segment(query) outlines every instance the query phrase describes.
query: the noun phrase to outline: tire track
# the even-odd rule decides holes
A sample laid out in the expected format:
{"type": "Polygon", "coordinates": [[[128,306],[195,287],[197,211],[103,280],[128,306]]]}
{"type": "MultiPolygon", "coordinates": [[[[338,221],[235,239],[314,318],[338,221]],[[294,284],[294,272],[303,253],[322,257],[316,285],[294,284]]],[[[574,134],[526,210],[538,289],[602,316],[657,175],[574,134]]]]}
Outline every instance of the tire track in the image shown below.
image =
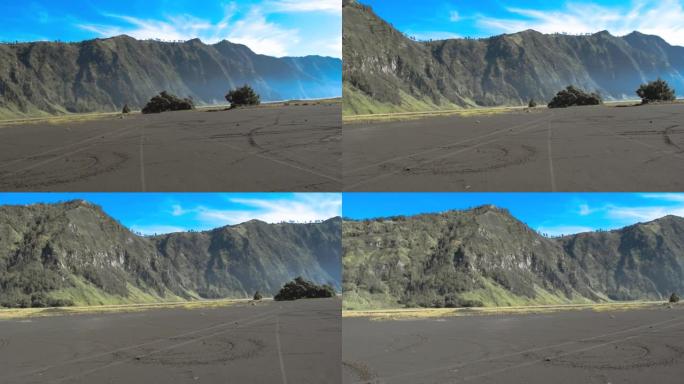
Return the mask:
{"type": "MultiPolygon", "coordinates": [[[[421,161],[419,161],[419,164],[426,164],[431,163],[461,154],[501,140],[504,136],[499,136],[461,149],[456,151],[421,161]]],[[[519,125],[514,128],[507,128],[498,130],[485,135],[462,141],[461,144],[465,142],[483,138],[497,134],[510,132],[512,130],[519,127],[525,127],[512,134],[516,135],[523,133],[539,127],[539,126],[535,124],[546,119],[546,117],[519,125]]],[[[402,169],[385,173],[368,178],[349,185],[344,185],[344,190],[348,191],[363,185],[396,175],[402,172],[402,169]]],[[[443,150],[445,146],[439,148],[435,148],[406,156],[402,156],[402,158],[408,158],[419,154],[430,153],[443,150]]]]}
{"type": "MultiPolygon", "coordinates": [[[[421,370],[415,370],[410,372],[379,378],[374,378],[374,380],[390,381],[394,379],[405,378],[419,375],[451,370],[504,359],[552,349],[586,342],[599,340],[608,337],[656,327],[676,321],[681,321],[661,329],[684,324],[681,317],[674,318],[654,323],[646,324],[617,331],[589,337],[576,340],[572,340],[545,346],[532,348],[490,357],[483,358],[461,363],[421,370]]],[[[597,346],[594,346],[570,352],[565,354],[577,353],[592,349],[597,346]]],[[[374,384],[375,381],[366,380],[353,383],[355,384],[374,384]]],[[[624,341],[640,335],[633,335],[626,338],[615,340],[612,343],[624,341]]],[[[533,365],[542,361],[534,360],[536,361],[520,364],[520,366],[533,365]]],[[[482,377],[482,374],[472,378],[482,377]]],[[[611,342],[600,344],[609,345],[611,342]]],[[[487,374],[495,372],[493,371],[488,371],[487,374]]],[[[563,357],[561,354],[555,357],[563,357]]]]}
{"type": "MultiPolygon", "coordinates": [[[[48,371],[53,369],[70,365],[115,354],[158,344],[167,341],[192,336],[202,332],[218,329],[231,325],[235,325],[235,321],[242,321],[271,316],[270,315],[276,311],[272,310],[265,313],[240,319],[220,323],[210,326],[179,334],[159,338],[141,343],[118,348],[103,352],[88,355],[37,368],[32,370],[13,374],[4,378],[11,379],[46,373],[48,371]]],[[[190,341],[197,341],[201,339],[193,339],[190,341]]],[[[221,331],[226,332],[232,330],[232,329],[221,331]]]]}

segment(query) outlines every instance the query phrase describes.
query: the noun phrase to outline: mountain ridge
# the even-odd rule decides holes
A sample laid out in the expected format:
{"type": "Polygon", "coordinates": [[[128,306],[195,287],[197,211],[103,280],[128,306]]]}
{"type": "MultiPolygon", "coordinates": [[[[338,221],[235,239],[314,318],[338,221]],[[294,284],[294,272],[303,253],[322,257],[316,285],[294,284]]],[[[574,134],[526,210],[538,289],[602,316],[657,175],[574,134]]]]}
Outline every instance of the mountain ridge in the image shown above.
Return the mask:
{"type": "Polygon", "coordinates": [[[522,305],[535,304],[583,303],[628,300],[663,300],[672,293],[684,291],[684,218],[669,216],[645,223],[639,223],[615,230],[582,233],[554,238],[543,236],[514,217],[507,210],[489,206],[467,210],[357,221],[343,220],[343,249],[345,307],[350,308],[413,306],[522,305]]]}
{"type": "Polygon", "coordinates": [[[153,236],[138,236],[111,217],[98,206],[82,200],[54,204],[0,206],[0,305],[24,305],[39,297],[67,300],[79,304],[98,304],[208,298],[248,298],[257,290],[265,294],[275,294],[284,283],[299,275],[318,283],[330,283],[339,289],[341,280],[340,261],[340,218],[333,218],[320,222],[305,224],[271,224],[260,222],[221,227],[205,231],[179,232],[153,236]]]}
{"type": "Polygon", "coordinates": [[[373,12],[372,8],[356,2],[345,2],[343,8],[344,19],[343,72],[344,114],[354,114],[511,105],[526,105],[531,98],[539,102],[548,101],[559,91],[569,85],[574,85],[589,91],[598,91],[606,100],[636,99],[635,91],[641,83],[661,77],[678,89],[684,87],[684,47],[671,46],[660,37],[633,32],[623,37],[616,37],[605,31],[587,35],[544,34],[530,30],[478,39],[462,38],[421,42],[412,40],[373,12]]]}
{"type": "Polygon", "coordinates": [[[25,116],[43,114],[120,111],[124,104],[140,109],[153,96],[165,90],[183,97],[192,97],[198,105],[225,103],[224,96],[229,90],[247,83],[260,93],[263,101],[339,97],[341,85],[341,59],[314,55],[299,57],[273,57],[254,53],[249,47],[224,40],[214,44],[205,44],[198,39],[181,42],[167,42],[152,40],[137,40],[125,34],[113,37],[92,39],[78,42],[32,42],[12,44],[0,44],[0,116],[25,116]]]}

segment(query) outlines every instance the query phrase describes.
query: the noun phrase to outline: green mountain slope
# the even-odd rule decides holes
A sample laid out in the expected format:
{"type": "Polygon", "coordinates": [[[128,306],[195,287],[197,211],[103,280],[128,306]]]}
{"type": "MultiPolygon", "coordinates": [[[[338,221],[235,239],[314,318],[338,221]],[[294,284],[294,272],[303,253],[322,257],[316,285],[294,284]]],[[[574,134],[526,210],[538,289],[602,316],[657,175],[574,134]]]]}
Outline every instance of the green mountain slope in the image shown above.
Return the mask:
{"type": "Polygon", "coordinates": [[[672,84],[675,89],[684,89],[684,47],[671,46],[660,37],[646,35],[636,32],[623,37],[615,37],[604,31],[591,35],[578,36],[555,34],[547,35],[531,30],[479,39],[452,39],[428,42],[420,42],[412,40],[376,15],[371,8],[354,1],[345,1],[343,7],[344,25],[343,66],[344,114],[355,114],[480,106],[526,105],[531,98],[546,103],[560,90],[571,84],[600,93],[606,99],[636,98],[635,92],[640,84],[660,76],[672,84]]]}
{"type": "Polygon", "coordinates": [[[224,41],[209,46],[196,39],[181,43],[173,43],[147,40],[143,41],[124,36],[105,39],[98,39],[74,43],[41,42],[13,44],[0,44],[0,116],[11,116],[75,112],[120,111],[125,103],[132,108],[142,108],[151,97],[165,90],[182,97],[191,97],[199,104],[225,103],[224,95],[231,89],[246,83],[251,84],[262,97],[262,101],[313,98],[340,97],[341,59],[317,56],[277,58],[256,54],[245,46],[224,41]]]}
{"type": "Polygon", "coordinates": [[[177,233],[152,237],[138,236],[111,218],[98,207],[83,201],[74,201],[61,204],[0,207],[0,303],[12,304],[29,302],[37,296],[70,300],[78,304],[92,304],[200,298],[248,298],[257,290],[267,294],[275,294],[284,283],[299,275],[319,283],[330,283],[340,287],[340,218],[334,218],[321,223],[303,224],[270,224],[254,221],[204,232],[177,233]]]}
{"type": "Polygon", "coordinates": [[[671,293],[684,291],[684,218],[670,217],[613,231],[580,234],[561,238],[545,238],[505,211],[489,205],[471,210],[362,221],[343,221],[343,255],[345,307],[352,308],[406,306],[442,306],[551,304],[616,300],[663,299],[671,293]]]}

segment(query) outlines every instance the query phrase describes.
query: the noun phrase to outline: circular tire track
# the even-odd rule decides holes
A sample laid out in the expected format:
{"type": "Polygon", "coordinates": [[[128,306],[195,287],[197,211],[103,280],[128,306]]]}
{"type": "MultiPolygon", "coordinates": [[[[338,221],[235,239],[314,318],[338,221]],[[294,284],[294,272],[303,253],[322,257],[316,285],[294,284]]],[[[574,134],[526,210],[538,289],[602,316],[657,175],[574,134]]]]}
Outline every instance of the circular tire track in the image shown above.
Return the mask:
{"type": "Polygon", "coordinates": [[[646,343],[637,341],[628,341],[619,343],[610,346],[608,350],[602,348],[583,352],[566,356],[556,359],[552,357],[545,363],[551,365],[566,366],[583,369],[610,370],[621,370],[671,366],[681,361],[684,356],[684,348],[679,347],[667,344],[646,343]]]}
{"type": "Polygon", "coordinates": [[[115,171],[121,168],[129,160],[129,156],[123,153],[114,152],[104,154],[80,153],[64,158],[61,162],[53,164],[49,167],[44,167],[8,175],[4,175],[0,172],[0,185],[4,190],[13,189],[22,189],[36,187],[43,187],[75,182],[99,175],[115,171]]]}
{"type": "Polygon", "coordinates": [[[262,341],[255,339],[249,339],[238,341],[233,341],[225,336],[224,338],[208,339],[198,343],[196,348],[184,350],[173,350],[162,353],[136,359],[137,363],[170,366],[185,366],[226,364],[237,360],[250,359],[260,355],[266,346],[262,341]]]}
{"type": "MultiPolygon", "coordinates": [[[[416,160],[417,165],[414,167],[409,166],[400,168],[403,175],[410,174],[418,175],[421,174],[444,175],[457,174],[469,174],[486,172],[494,170],[506,168],[512,166],[523,165],[533,160],[537,154],[537,150],[533,146],[523,145],[512,148],[497,144],[491,144],[477,149],[476,152],[478,156],[474,159],[467,159],[467,165],[454,158],[445,158],[434,162],[429,159],[421,160],[416,160]],[[477,166],[468,166],[470,164],[477,166]]],[[[383,169],[391,168],[400,169],[395,167],[390,167],[384,164],[383,169]]]]}

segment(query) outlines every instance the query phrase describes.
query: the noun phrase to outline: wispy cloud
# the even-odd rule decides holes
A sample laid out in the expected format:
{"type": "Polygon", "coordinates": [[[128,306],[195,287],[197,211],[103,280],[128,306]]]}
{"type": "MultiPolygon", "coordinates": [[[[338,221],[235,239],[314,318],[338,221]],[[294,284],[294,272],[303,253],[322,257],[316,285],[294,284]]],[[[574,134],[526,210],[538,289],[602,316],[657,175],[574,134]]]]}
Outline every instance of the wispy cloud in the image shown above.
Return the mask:
{"type": "Polygon", "coordinates": [[[621,220],[625,220],[630,222],[639,221],[641,222],[650,221],[669,215],[674,215],[684,217],[684,206],[678,206],[674,207],[670,206],[644,206],[640,207],[611,207],[607,209],[607,213],[608,217],[621,220]]]}
{"type": "Polygon", "coordinates": [[[591,207],[587,204],[580,204],[578,211],[581,216],[599,215],[612,222],[615,227],[632,224],[636,222],[645,222],[655,220],[668,215],[673,215],[684,217],[684,194],[678,193],[648,193],[639,195],[644,199],[643,204],[633,205],[606,204],[596,207],[591,207]]]}
{"type": "Polygon", "coordinates": [[[659,35],[672,44],[684,45],[684,7],[679,0],[648,1],[644,0],[634,0],[629,5],[603,6],[588,2],[567,2],[563,9],[547,11],[523,8],[506,8],[513,16],[506,18],[499,18],[482,15],[478,22],[480,26],[490,30],[494,33],[510,33],[528,29],[532,29],[545,33],[567,32],[572,34],[593,33],[599,30],[607,30],[616,35],[624,35],[636,30],[648,34],[659,35]]]}
{"type": "Polygon", "coordinates": [[[588,204],[580,204],[579,208],[579,212],[578,212],[580,216],[586,216],[591,214],[596,211],[590,207],[588,204]]]}
{"type": "Polygon", "coordinates": [[[272,1],[267,4],[268,8],[275,12],[318,12],[316,11],[324,12],[337,13],[341,12],[341,0],[278,0],[276,1],[272,1]]]}
{"type": "Polygon", "coordinates": [[[440,40],[449,39],[460,38],[461,36],[455,33],[447,31],[421,31],[419,32],[407,31],[406,34],[407,35],[421,41],[432,40],[440,40]]]}
{"type": "Polygon", "coordinates": [[[229,198],[228,201],[239,208],[224,209],[212,207],[200,206],[186,208],[179,205],[173,205],[172,212],[178,215],[192,215],[194,219],[210,227],[237,224],[255,219],[271,223],[287,221],[306,222],[324,220],[341,215],[342,200],[340,194],[307,194],[295,194],[293,198],[273,199],[247,198],[229,198]]]}
{"type": "Polygon", "coordinates": [[[449,20],[453,22],[456,22],[461,20],[462,19],[459,12],[454,10],[449,13],[449,20]]]}
{"type": "MultiPolygon", "coordinates": [[[[217,22],[185,14],[167,16],[162,19],[144,19],[120,14],[102,13],[113,22],[106,24],[80,23],[78,27],[105,37],[125,34],[138,39],[160,39],[166,41],[183,41],[198,38],[207,43],[214,43],[224,40],[246,45],[257,53],[280,57],[298,55],[304,42],[299,28],[287,27],[268,19],[268,15],[275,13],[310,12],[341,12],[339,1],[320,0],[312,1],[281,0],[268,2],[262,5],[253,5],[245,12],[238,12],[237,3],[232,2],[225,5],[223,18],[217,22]]],[[[314,54],[341,57],[341,37],[335,36],[321,41],[308,36],[306,42],[314,54]]]]}
{"type": "Polygon", "coordinates": [[[140,226],[136,225],[132,225],[130,229],[135,232],[140,233],[144,235],[151,235],[172,233],[185,231],[187,229],[180,227],[175,226],[157,225],[144,225],[140,226]]]}
{"type": "Polygon", "coordinates": [[[547,226],[538,227],[537,230],[538,232],[548,236],[556,236],[569,235],[586,232],[590,232],[596,230],[594,228],[583,226],[560,225],[558,226],[547,226]]]}

